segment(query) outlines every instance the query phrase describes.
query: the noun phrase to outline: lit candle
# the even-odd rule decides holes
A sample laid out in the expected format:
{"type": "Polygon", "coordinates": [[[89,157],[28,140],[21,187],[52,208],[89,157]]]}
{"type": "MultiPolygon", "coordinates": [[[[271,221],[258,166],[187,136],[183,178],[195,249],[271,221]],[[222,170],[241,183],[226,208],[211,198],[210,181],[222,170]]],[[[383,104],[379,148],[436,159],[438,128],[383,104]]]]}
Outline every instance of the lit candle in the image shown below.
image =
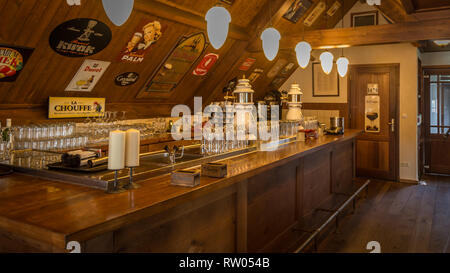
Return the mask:
{"type": "Polygon", "coordinates": [[[140,142],[140,131],[135,129],[130,129],[126,131],[126,148],[125,165],[128,167],[135,167],[139,166],[139,162],[140,142]]]}
{"type": "Polygon", "coordinates": [[[115,131],[111,131],[109,135],[109,139],[108,162],[108,169],[113,170],[120,170],[124,168],[125,160],[125,145],[126,133],[123,131],[117,130],[115,131]]]}

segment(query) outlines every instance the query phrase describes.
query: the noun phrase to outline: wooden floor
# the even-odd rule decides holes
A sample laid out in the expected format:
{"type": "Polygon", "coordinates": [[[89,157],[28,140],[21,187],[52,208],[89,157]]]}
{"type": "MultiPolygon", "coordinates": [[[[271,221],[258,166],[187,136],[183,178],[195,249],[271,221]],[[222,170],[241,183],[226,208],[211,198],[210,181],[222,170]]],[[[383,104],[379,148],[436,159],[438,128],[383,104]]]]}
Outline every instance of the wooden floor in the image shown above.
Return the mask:
{"type": "Polygon", "coordinates": [[[359,200],[355,214],[341,217],[340,225],[336,233],[332,231],[318,244],[318,252],[349,252],[364,253],[371,252],[365,248],[369,241],[378,241],[381,246],[381,252],[389,253],[394,252],[421,253],[425,252],[438,253],[450,253],[450,177],[434,176],[427,176],[420,180],[426,182],[416,185],[392,182],[373,181],[369,186],[369,194],[367,199],[363,198],[359,200]]]}

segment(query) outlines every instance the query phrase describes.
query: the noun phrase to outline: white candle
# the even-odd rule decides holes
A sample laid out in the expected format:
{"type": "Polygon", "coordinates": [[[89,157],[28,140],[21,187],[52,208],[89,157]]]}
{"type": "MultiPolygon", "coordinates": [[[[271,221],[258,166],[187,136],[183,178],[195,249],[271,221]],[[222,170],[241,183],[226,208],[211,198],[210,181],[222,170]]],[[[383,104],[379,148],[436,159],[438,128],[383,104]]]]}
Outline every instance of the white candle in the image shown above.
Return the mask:
{"type": "Polygon", "coordinates": [[[111,131],[109,135],[109,139],[108,162],[108,169],[113,170],[119,170],[124,168],[125,160],[125,143],[126,135],[124,131],[117,130],[115,131],[111,131]]]}
{"type": "Polygon", "coordinates": [[[128,167],[135,167],[139,166],[140,141],[140,131],[139,131],[135,129],[130,129],[126,131],[126,148],[125,165],[128,167]]]}

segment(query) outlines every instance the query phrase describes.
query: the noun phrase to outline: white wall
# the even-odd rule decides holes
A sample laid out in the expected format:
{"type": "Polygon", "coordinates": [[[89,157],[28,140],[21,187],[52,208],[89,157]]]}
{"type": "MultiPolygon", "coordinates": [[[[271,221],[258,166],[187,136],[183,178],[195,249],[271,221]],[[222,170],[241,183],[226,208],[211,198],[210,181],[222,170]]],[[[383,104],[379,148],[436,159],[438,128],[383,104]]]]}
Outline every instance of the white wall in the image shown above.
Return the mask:
{"type": "MultiPolygon", "coordinates": [[[[351,64],[392,64],[396,63],[400,64],[400,107],[399,111],[400,115],[399,125],[400,131],[400,163],[407,163],[408,167],[400,167],[400,179],[405,180],[418,180],[417,166],[418,162],[417,157],[417,126],[416,122],[417,118],[417,73],[418,57],[417,48],[408,43],[399,44],[355,47],[345,49],[344,53],[349,60],[351,64]]],[[[342,78],[340,86],[342,87],[340,97],[312,97],[312,72],[310,63],[307,69],[303,70],[299,67],[280,89],[288,89],[290,84],[295,81],[299,83],[304,94],[304,98],[303,102],[336,103],[347,103],[347,80],[342,78]]],[[[315,50],[312,55],[318,56],[322,51],[315,50]]],[[[336,57],[339,50],[332,51],[336,57]]],[[[337,69],[335,65],[333,69],[337,69]]]]}

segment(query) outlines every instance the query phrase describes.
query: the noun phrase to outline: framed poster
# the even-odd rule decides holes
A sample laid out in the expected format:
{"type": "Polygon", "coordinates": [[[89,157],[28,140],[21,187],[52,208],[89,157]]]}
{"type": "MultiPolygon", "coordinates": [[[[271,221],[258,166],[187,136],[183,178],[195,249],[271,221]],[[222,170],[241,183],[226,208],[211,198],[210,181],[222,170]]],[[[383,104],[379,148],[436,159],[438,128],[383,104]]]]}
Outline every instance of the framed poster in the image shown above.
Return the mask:
{"type": "Polygon", "coordinates": [[[86,59],[81,66],[71,81],[66,88],[65,91],[75,91],[90,92],[95,86],[101,77],[108,67],[110,62],[86,59]]]}
{"type": "Polygon", "coordinates": [[[380,131],[380,97],[376,95],[372,95],[374,96],[365,96],[365,132],[374,133],[379,133],[380,131]]]}
{"type": "Polygon", "coordinates": [[[339,77],[336,68],[332,69],[329,75],[323,72],[322,68],[320,63],[313,63],[312,68],[312,77],[313,97],[328,97],[339,96],[340,92],[339,91],[339,77]]]}
{"type": "Polygon", "coordinates": [[[49,101],[48,118],[73,118],[92,117],[96,117],[102,115],[105,111],[105,98],[99,98],[77,97],[49,97],[49,101]]]}
{"type": "Polygon", "coordinates": [[[163,62],[162,62],[157,70],[147,82],[144,87],[144,92],[169,92],[173,90],[188,72],[192,66],[199,58],[203,53],[207,46],[205,34],[201,32],[183,38],[177,43],[163,62]]]}
{"type": "Polygon", "coordinates": [[[102,22],[95,19],[87,18],[77,18],[65,22],[57,26],[50,34],[49,41],[50,46],[54,51],[63,56],[72,57],[85,57],[90,56],[99,52],[105,48],[108,45],[112,38],[112,33],[108,26],[102,22]]]}
{"type": "Polygon", "coordinates": [[[142,20],[138,27],[134,31],[133,35],[124,47],[118,56],[118,60],[122,62],[137,63],[142,63],[146,54],[161,37],[165,29],[165,26],[162,26],[160,22],[156,20],[152,21],[142,20]]]}
{"type": "Polygon", "coordinates": [[[351,15],[351,27],[366,26],[378,25],[378,11],[369,11],[367,12],[352,13],[351,15]]]}
{"type": "Polygon", "coordinates": [[[0,82],[11,82],[15,81],[20,73],[23,69],[28,59],[32,53],[34,49],[30,48],[9,46],[5,45],[0,45],[0,82]]]}
{"type": "Polygon", "coordinates": [[[295,0],[291,5],[288,10],[282,17],[294,23],[298,23],[297,22],[305,13],[311,6],[313,1],[309,0],[295,0]]]}

